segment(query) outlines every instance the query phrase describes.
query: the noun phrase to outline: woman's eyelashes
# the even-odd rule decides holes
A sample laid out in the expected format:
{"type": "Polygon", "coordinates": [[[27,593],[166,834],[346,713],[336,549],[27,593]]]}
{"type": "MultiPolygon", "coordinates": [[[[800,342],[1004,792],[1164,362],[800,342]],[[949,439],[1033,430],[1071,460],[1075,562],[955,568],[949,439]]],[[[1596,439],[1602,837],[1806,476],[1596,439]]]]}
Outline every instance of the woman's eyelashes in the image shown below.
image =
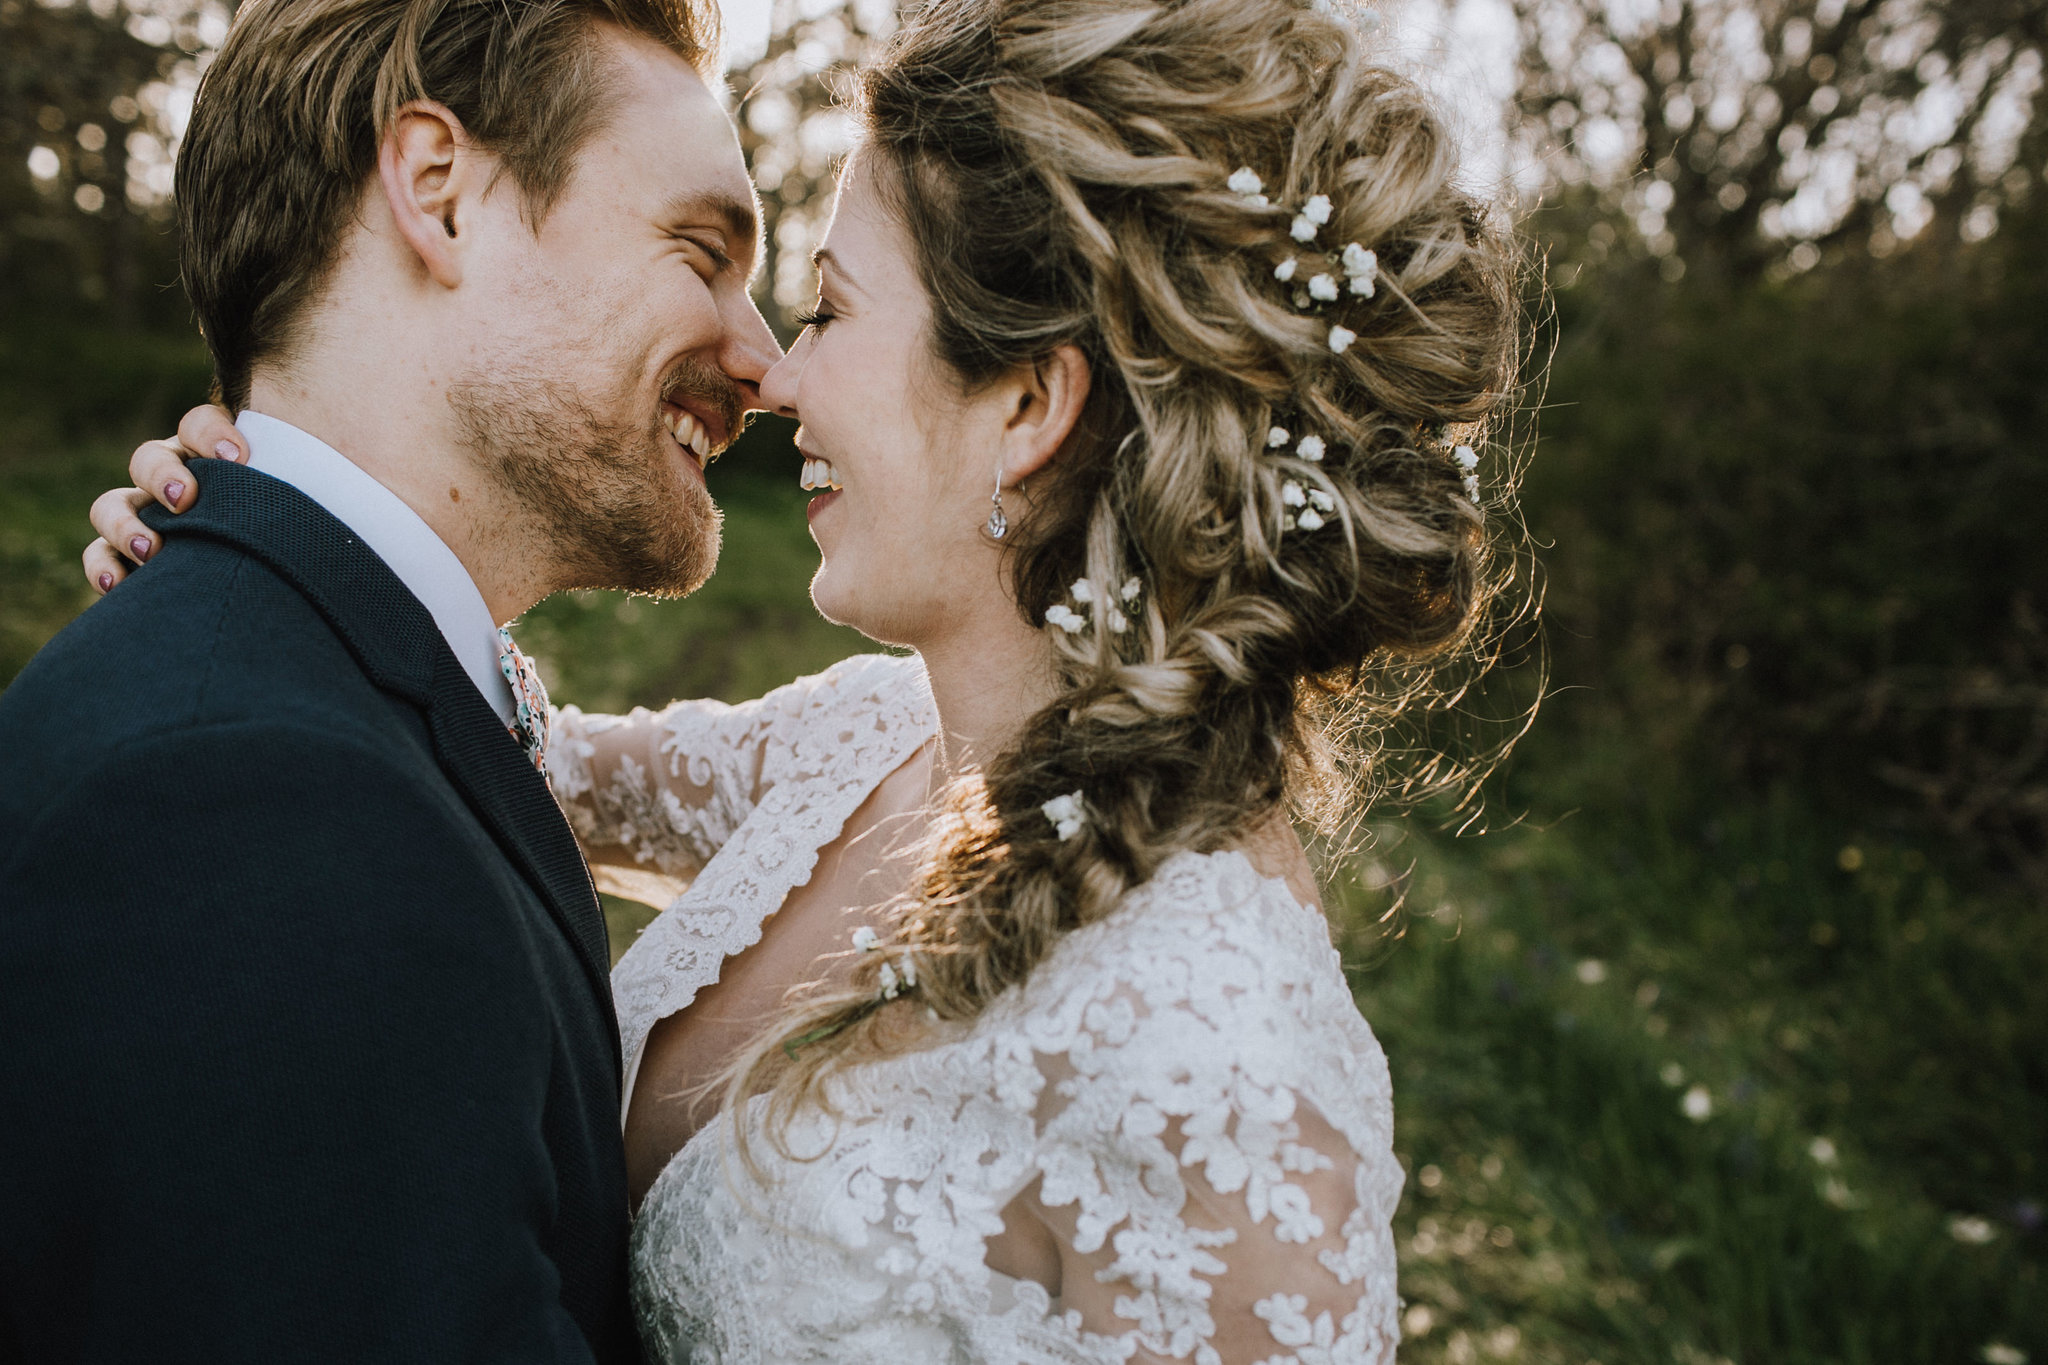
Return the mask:
{"type": "Polygon", "coordinates": [[[837,315],[828,309],[822,301],[812,310],[801,310],[794,315],[797,322],[803,327],[821,332],[837,315]]]}

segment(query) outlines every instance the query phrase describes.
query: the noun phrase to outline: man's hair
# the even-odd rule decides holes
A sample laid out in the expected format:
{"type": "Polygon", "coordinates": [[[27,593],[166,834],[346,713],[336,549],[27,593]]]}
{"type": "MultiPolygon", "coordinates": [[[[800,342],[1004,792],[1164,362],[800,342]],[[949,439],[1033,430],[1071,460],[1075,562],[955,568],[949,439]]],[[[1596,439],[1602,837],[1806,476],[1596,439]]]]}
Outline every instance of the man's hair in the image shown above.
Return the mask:
{"type": "Polygon", "coordinates": [[[652,38],[710,78],[716,70],[719,18],[711,0],[249,0],[202,82],[177,164],[176,193],[183,279],[214,358],[217,399],[236,409],[247,401],[252,367],[288,351],[353,225],[363,189],[375,171],[381,136],[404,103],[424,97],[452,110],[476,145],[495,156],[522,195],[525,219],[536,231],[571,176],[575,155],[610,114],[617,86],[598,39],[603,24],[652,38]]]}

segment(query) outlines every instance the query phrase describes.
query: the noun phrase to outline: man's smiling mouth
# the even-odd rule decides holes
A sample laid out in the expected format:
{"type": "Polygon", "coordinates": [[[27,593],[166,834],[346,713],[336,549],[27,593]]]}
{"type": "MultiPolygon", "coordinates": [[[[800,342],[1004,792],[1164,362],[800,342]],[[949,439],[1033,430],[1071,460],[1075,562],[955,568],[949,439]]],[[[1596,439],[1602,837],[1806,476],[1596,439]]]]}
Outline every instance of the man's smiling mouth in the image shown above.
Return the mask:
{"type": "Polygon", "coordinates": [[[663,403],[661,418],[664,427],[678,444],[693,456],[702,470],[717,453],[713,435],[702,420],[692,413],[673,404],[663,403]]]}

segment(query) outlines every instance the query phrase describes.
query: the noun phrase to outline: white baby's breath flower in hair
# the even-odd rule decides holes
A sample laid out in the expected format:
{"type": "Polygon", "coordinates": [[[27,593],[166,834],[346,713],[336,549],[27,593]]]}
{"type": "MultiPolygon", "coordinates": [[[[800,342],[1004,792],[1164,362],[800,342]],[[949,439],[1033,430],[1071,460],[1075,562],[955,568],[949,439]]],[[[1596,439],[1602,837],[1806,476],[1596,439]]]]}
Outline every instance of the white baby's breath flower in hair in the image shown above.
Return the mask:
{"type": "Polygon", "coordinates": [[[1063,842],[1079,833],[1085,821],[1082,792],[1077,791],[1051,799],[1041,806],[1046,818],[1054,825],[1057,838],[1063,842]]]}
{"type": "Polygon", "coordinates": [[[1296,214],[1290,225],[1290,234],[1295,240],[1305,243],[1314,239],[1317,225],[1304,214],[1296,214]]]}
{"type": "Polygon", "coordinates": [[[1462,470],[1469,471],[1475,469],[1479,461],[1479,457],[1472,447],[1468,445],[1460,445],[1454,449],[1454,460],[1462,470]]]}
{"type": "Polygon", "coordinates": [[[1085,604],[1094,602],[1094,592],[1092,582],[1086,578],[1075,581],[1070,588],[1070,595],[1075,601],[1085,604]]]}
{"type": "Polygon", "coordinates": [[[1293,280],[1298,269],[1299,263],[1297,258],[1291,256],[1275,267],[1273,274],[1276,279],[1282,282],[1287,282],[1293,280]]]}
{"type": "Polygon", "coordinates": [[[1284,483],[1281,490],[1281,499],[1284,505],[1291,507],[1303,507],[1306,503],[1306,497],[1303,487],[1297,482],[1291,480],[1284,483]]]}
{"type": "Polygon", "coordinates": [[[1319,511],[1325,513],[1334,512],[1335,504],[1335,499],[1330,493],[1320,487],[1310,487],[1307,491],[1307,498],[1310,505],[1319,511]]]}
{"type": "Polygon", "coordinates": [[[1105,620],[1108,627],[1114,633],[1124,633],[1129,627],[1128,618],[1119,610],[1112,606],[1106,610],[1105,620]]]}
{"type": "Polygon", "coordinates": [[[890,963],[884,962],[878,972],[882,998],[886,1000],[894,1000],[901,992],[901,984],[895,969],[890,963]]]}
{"type": "Polygon", "coordinates": [[[1335,281],[1329,274],[1316,274],[1309,280],[1308,287],[1311,298],[1324,302],[1335,301],[1339,292],[1335,281]]]}
{"type": "Polygon", "coordinates": [[[907,953],[898,959],[898,966],[904,985],[908,988],[914,988],[917,984],[917,975],[914,957],[907,953]]]}
{"type": "Polygon", "coordinates": [[[879,934],[872,927],[864,925],[855,929],[852,934],[852,945],[856,950],[864,953],[876,950],[880,944],[879,934]]]}
{"type": "Polygon", "coordinates": [[[1302,511],[1297,518],[1297,524],[1300,529],[1307,531],[1317,530],[1326,524],[1325,519],[1311,508],[1302,511]]]}
{"type": "Polygon", "coordinates": [[[1468,497],[1476,506],[1480,501],[1480,484],[1476,475],[1466,474],[1463,480],[1464,489],[1468,497]]]}
{"type": "Polygon", "coordinates": [[[1357,333],[1340,325],[1331,327],[1328,337],[1328,345],[1333,354],[1343,355],[1357,339],[1357,333]]]}
{"type": "Polygon", "coordinates": [[[1290,433],[1284,428],[1276,425],[1269,429],[1266,445],[1270,449],[1277,449],[1285,446],[1290,438],[1290,433]]]}
{"type": "Polygon", "coordinates": [[[1135,575],[1126,579],[1120,589],[1119,595],[1126,604],[1133,603],[1141,593],[1142,587],[1140,580],[1135,575]]]}
{"type": "Polygon", "coordinates": [[[1070,634],[1077,634],[1086,628],[1086,619],[1064,604],[1056,604],[1046,610],[1045,617],[1046,623],[1059,628],[1070,634]]]}
{"type": "Polygon", "coordinates": [[[1325,441],[1319,436],[1311,434],[1303,437],[1296,447],[1296,454],[1307,462],[1318,463],[1322,461],[1326,452],[1325,441]]]}
{"type": "Polygon", "coordinates": [[[1231,191],[1248,200],[1261,205],[1267,201],[1263,193],[1263,181],[1250,167],[1239,167],[1227,180],[1227,186],[1231,191]]]}
{"type": "Polygon", "coordinates": [[[1376,253],[1354,242],[1347,245],[1342,254],[1342,264],[1349,281],[1350,293],[1370,298],[1375,294],[1378,265],[1376,253]]]}
{"type": "Polygon", "coordinates": [[[1327,195],[1318,194],[1310,197],[1303,206],[1301,215],[1317,226],[1326,225],[1330,220],[1332,213],[1331,201],[1327,195]]]}

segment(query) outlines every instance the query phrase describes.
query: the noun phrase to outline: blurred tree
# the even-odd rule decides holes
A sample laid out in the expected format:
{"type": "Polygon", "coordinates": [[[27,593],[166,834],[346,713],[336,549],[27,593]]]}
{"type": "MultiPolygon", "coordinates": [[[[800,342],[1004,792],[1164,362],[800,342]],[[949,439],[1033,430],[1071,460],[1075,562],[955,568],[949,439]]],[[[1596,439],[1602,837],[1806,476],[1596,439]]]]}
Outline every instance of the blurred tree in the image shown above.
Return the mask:
{"type": "Polygon", "coordinates": [[[198,56],[225,35],[225,14],[217,6],[169,0],[164,4],[51,3],[47,0],[0,0],[0,242],[0,310],[10,321],[93,318],[118,328],[188,326],[188,315],[175,290],[175,252],[166,231],[172,149],[199,70],[198,56]]]}
{"type": "MultiPolygon", "coordinates": [[[[1520,149],[1595,217],[1618,225],[1665,265],[1667,279],[1700,267],[1747,279],[1772,268],[1809,269],[1833,246],[1852,246],[1882,257],[1935,224],[1975,241],[1991,235],[2001,210],[2025,192],[2048,144],[2034,109],[2048,36],[2048,6],[2029,0],[1514,0],[1520,31],[1520,93],[1511,131],[1520,149]]],[[[1573,265],[1599,261],[1614,241],[1611,229],[1586,233],[1573,265]]]]}
{"type": "Polygon", "coordinates": [[[761,58],[731,78],[741,97],[738,120],[742,145],[764,203],[766,258],[756,293],[764,312],[787,344],[798,328],[796,313],[815,296],[810,254],[821,240],[830,215],[834,177],[840,160],[851,145],[852,123],[837,104],[834,82],[845,77],[874,43],[894,29],[896,10],[893,0],[775,0],[769,45],[761,58]]]}

